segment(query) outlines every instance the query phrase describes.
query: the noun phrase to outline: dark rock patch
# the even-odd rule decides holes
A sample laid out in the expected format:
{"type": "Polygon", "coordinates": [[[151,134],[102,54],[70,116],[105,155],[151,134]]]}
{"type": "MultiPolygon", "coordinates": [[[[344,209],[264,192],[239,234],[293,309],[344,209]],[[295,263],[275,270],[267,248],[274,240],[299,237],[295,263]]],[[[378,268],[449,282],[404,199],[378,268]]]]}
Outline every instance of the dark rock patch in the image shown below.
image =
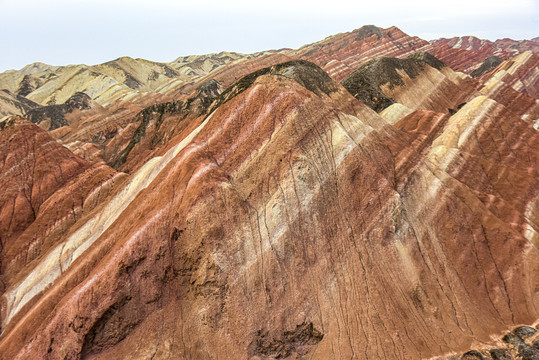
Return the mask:
{"type": "Polygon", "coordinates": [[[427,52],[417,52],[407,57],[407,59],[421,61],[438,70],[440,70],[446,66],[447,65],[434,56],[427,52]]]}
{"type": "Polygon", "coordinates": [[[19,87],[16,93],[21,96],[25,97],[43,84],[43,79],[37,77],[32,75],[28,74],[24,76],[19,85],[19,87]]]}
{"type": "Polygon", "coordinates": [[[484,360],[484,358],[482,354],[475,350],[471,350],[462,355],[461,360],[484,360]]]}
{"type": "Polygon", "coordinates": [[[356,41],[360,41],[365,39],[374,35],[376,35],[378,40],[383,37],[383,35],[380,28],[379,28],[374,25],[366,25],[355,31],[357,34],[356,41]]]}
{"type": "Polygon", "coordinates": [[[93,325],[85,336],[81,352],[81,359],[85,359],[115,345],[124,339],[138,324],[129,313],[136,309],[133,309],[129,306],[131,297],[125,297],[107,309],[93,325]]]}
{"type": "Polygon", "coordinates": [[[526,339],[532,336],[538,331],[533,328],[528,326],[522,326],[515,328],[513,331],[513,333],[522,339],[526,339]]]}
{"type": "Polygon", "coordinates": [[[523,340],[519,337],[513,334],[509,333],[510,334],[507,334],[501,339],[505,342],[512,345],[517,346],[523,344],[523,340]]]}
{"type": "Polygon", "coordinates": [[[150,75],[148,77],[148,81],[154,81],[158,79],[159,77],[159,73],[155,71],[152,71],[150,75]]]}
{"type": "Polygon", "coordinates": [[[470,75],[475,78],[481,76],[481,75],[494,69],[500,64],[504,61],[504,60],[497,56],[493,55],[484,60],[480,67],[473,71],[470,75]]]}
{"type": "Polygon", "coordinates": [[[133,89],[136,89],[142,86],[143,86],[143,84],[129,73],[125,73],[125,76],[126,78],[124,83],[129,87],[133,89]]]}
{"type": "Polygon", "coordinates": [[[169,78],[173,78],[179,76],[179,73],[171,67],[167,65],[163,64],[162,65],[161,67],[164,69],[165,73],[165,76],[169,78]]]}
{"type": "Polygon", "coordinates": [[[428,53],[420,52],[411,55],[405,59],[389,58],[383,57],[374,59],[366,63],[347,77],[341,83],[354,97],[363,102],[374,110],[379,112],[393,104],[395,100],[385,95],[381,90],[381,86],[388,84],[390,89],[404,85],[404,82],[397,70],[402,70],[411,78],[416,78],[427,65],[440,70],[445,64],[428,53]]]}
{"type": "Polygon", "coordinates": [[[513,358],[510,353],[509,350],[505,349],[494,349],[490,351],[490,354],[493,360],[512,360],[513,358]]]}
{"type": "Polygon", "coordinates": [[[329,95],[337,90],[338,86],[334,81],[326,72],[316,65],[308,61],[302,60],[292,60],[256,71],[243,77],[223,92],[217,101],[210,109],[206,115],[210,114],[220,106],[227,102],[247,89],[261,76],[266,75],[279,75],[284,76],[293,80],[310,91],[320,96],[329,95]]]}
{"type": "Polygon", "coordinates": [[[250,344],[248,348],[248,353],[249,357],[257,356],[265,358],[280,359],[287,358],[295,353],[298,356],[304,356],[310,351],[312,347],[319,343],[323,338],[323,334],[315,328],[312,323],[304,323],[297,325],[295,330],[290,331],[286,331],[279,336],[273,337],[267,332],[259,330],[250,344]]]}
{"type": "Polygon", "coordinates": [[[536,349],[526,344],[523,344],[518,346],[518,356],[523,360],[539,360],[539,350],[536,349]]]}
{"type": "Polygon", "coordinates": [[[50,131],[68,125],[68,121],[66,120],[65,115],[72,112],[77,109],[80,110],[86,110],[98,106],[87,94],[78,91],[63,104],[55,105],[49,105],[31,109],[26,112],[26,116],[28,120],[36,124],[38,124],[50,118],[51,123],[48,130],[50,131]]]}

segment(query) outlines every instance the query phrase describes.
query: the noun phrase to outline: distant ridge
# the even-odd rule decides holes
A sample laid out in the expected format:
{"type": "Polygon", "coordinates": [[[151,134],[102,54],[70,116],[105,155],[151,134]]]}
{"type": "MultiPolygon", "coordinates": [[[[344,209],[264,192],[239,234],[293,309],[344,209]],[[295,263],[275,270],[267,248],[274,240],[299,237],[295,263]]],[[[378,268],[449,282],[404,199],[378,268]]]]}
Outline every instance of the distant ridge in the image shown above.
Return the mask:
{"type": "Polygon", "coordinates": [[[169,63],[160,63],[142,59],[123,57],[99,65],[78,65],[56,66],[40,63],[30,64],[19,70],[11,70],[0,74],[0,89],[4,88],[16,95],[22,95],[33,101],[42,105],[61,104],[78,92],[83,92],[103,106],[122,100],[127,100],[144,93],[166,94],[174,89],[178,89],[227,65],[266,56],[280,54],[294,58],[309,60],[320,66],[339,82],[376,54],[388,57],[405,57],[417,51],[427,51],[456,70],[470,73],[476,69],[477,65],[489,56],[495,55],[503,59],[530,50],[535,53],[539,52],[539,44],[534,40],[517,41],[506,39],[494,41],[482,40],[472,36],[465,37],[443,38],[429,42],[406,34],[396,27],[383,29],[370,24],[350,32],[330,36],[321,41],[304,46],[297,50],[287,49],[265,51],[253,54],[243,54],[225,51],[215,54],[182,56],[169,63]]]}

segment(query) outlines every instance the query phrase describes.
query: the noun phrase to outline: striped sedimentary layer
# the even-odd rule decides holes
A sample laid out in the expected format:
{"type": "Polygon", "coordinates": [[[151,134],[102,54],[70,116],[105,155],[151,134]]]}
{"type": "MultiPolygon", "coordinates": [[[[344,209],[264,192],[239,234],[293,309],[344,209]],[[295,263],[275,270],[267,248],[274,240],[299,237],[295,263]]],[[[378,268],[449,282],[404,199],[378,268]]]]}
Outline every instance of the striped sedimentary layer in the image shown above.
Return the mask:
{"type": "Polygon", "coordinates": [[[396,102],[411,110],[422,109],[444,112],[454,111],[469,98],[478,85],[462,74],[456,73],[430,54],[420,52],[409,56],[404,59],[381,57],[370,60],[343,80],[342,85],[355,97],[379,113],[396,102]]]}
{"type": "Polygon", "coordinates": [[[338,81],[342,80],[365,62],[376,57],[403,57],[421,50],[429,46],[428,42],[416,37],[409,36],[396,27],[391,27],[387,29],[382,29],[372,25],[368,25],[349,33],[339,34],[328,38],[320,42],[310,45],[305,46],[299,49],[296,56],[313,62],[319,65],[331,76],[338,81]]]}
{"type": "MultiPolygon", "coordinates": [[[[91,207],[63,235],[10,279],[2,295],[0,359],[51,358],[133,359],[140,358],[313,358],[407,359],[449,355],[490,343],[517,325],[534,323],[538,317],[538,188],[539,138],[535,129],[509,106],[484,94],[468,94],[467,102],[453,113],[395,104],[378,115],[311,63],[291,62],[252,73],[218,95],[207,113],[183,117],[183,127],[143,165],[111,186],[96,207],[91,207]]],[[[419,77],[403,80],[407,89],[427,83],[419,77]]],[[[372,28],[355,35],[376,40],[378,33],[372,28]]],[[[400,99],[412,99],[412,90],[400,99]]],[[[413,98],[417,107],[426,101],[413,98]]]]}

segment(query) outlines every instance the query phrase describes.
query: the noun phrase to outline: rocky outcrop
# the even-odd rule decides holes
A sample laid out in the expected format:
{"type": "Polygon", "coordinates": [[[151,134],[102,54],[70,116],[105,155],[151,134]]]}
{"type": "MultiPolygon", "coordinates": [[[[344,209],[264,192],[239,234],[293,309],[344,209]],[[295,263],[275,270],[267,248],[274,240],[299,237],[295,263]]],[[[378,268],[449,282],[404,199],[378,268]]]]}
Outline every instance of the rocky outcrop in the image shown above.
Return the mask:
{"type": "Polygon", "coordinates": [[[397,102],[412,110],[425,109],[441,112],[454,111],[459,105],[464,103],[476,86],[471,82],[455,73],[436,58],[427,53],[415,53],[404,59],[390,58],[377,58],[368,62],[355,71],[342,81],[342,85],[355,97],[376,111],[380,112],[397,102]]]}
{"type": "Polygon", "coordinates": [[[98,110],[102,107],[93,101],[87,94],[78,91],[63,104],[59,105],[52,105],[39,107],[31,109],[26,112],[26,117],[32,122],[39,125],[49,131],[57,129],[61,127],[69,125],[66,115],[76,110],[80,111],[94,109],[98,110]]]}
{"type": "Polygon", "coordinates": [[[487,72],[491,71],[497,67],[497,66],[503,62],[503,61],[500,57],[493,55],[485,59],[485,60],[481,65],[481,66],[469,74],[473,77],[478,77],[487,72]]]}

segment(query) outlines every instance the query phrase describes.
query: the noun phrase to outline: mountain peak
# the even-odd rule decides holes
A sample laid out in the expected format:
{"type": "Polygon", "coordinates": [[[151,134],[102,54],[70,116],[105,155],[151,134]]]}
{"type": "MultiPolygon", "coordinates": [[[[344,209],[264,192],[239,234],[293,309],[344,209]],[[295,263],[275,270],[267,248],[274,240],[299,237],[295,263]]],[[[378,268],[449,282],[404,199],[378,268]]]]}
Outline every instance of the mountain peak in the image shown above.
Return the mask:
{"type": "Polygon", "coordinates": [[[384,36],[383,35],[381,28],[378,27],[374,25],[366,25],[352,32],[357,33],[357,37],[356,40],[359,41],[372,36],[377,36],[378,40],[379,39],[384,36]]]}
{"type": "Polygon", "coordinates": [[[59,67],[47,64],[40,62],[34,62],[36,63],[29,64],[23,67],[20,71],[22,74],[29,75],[49,70],[53,71],[59,67]]]}
{"type": "Polygon", "coordinates": [[[384,57],[379,57],[369,61],[345,78],[341,83],[352,95],[376,111],[380,111],[393,104],[396,101],[382,92],[381,87],[386,85],[391,91],[396,87],[405,85],[403,79],[404,73],[412,79],[418,76],[424,69],[427,65],[438,70],[444,67],[445,64],[430,54],[425,52],[419,52],[409,56],[404,59],[384,57]]]}
{"type": "Polygon", "coordinates": [[[210,113],[218,107],[227,102],[247,89],[261,76],[266,75],[280,75],[292,79],[302,86],[311,91],[319,96],[329,95],[333,92],[337,91],[338,87],[334,80],[325,72],[315,64],[305,60],[292,60],[258,70],[243,77],[227,89],[220,95],[220,99],[214,104],[208,113],[210,113]]]}

